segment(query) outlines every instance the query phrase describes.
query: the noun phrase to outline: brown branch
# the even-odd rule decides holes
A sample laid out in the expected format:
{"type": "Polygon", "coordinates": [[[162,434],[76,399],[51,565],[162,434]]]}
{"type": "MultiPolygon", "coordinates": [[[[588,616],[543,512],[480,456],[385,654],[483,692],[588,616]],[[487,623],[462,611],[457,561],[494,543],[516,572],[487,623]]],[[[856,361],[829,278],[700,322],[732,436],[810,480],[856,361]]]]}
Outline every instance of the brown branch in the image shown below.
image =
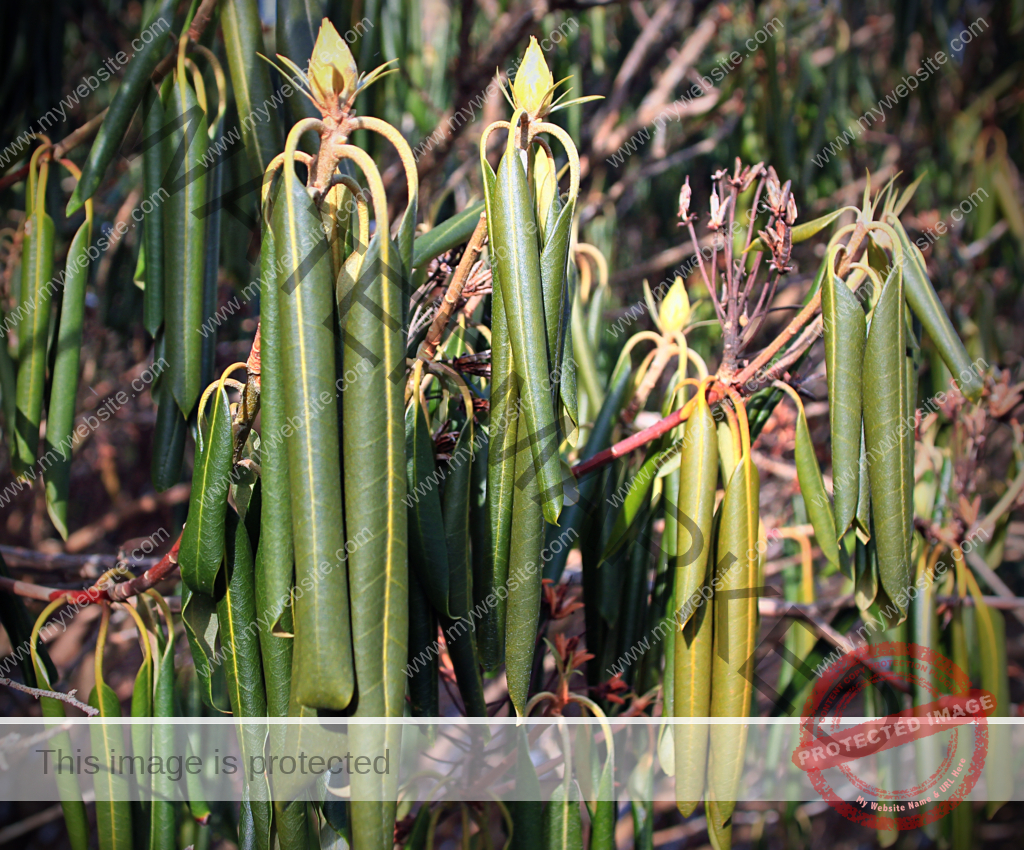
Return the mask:
{"type": "Polygon", "coordinates": [[[417,355],[421,359],[429,361],[433,359],[455,307],[469,278],[471,270],[482,249],[487,233],[486,213],[481,213],[478,223],[454,272],[437,314],[436,314],[417,355]]]}
{"type": "MultiPolygon", "coordinates": [[[[62,158],[69,152],[96,132],[108,112],[107,107],[98,114],[55,145],[49,153],[42,155],[54,160],[62,158]]],[[[25,165],[0,179],[0,192],[26,178],[29,171],[29,162],[25,165]]]]}
{"type": "Polygon", "coordinates": [[[24,598],[36,599],[42,601],[51,601],[54,593],[62,594],[65,591],[56,591],[52,588],[46,587],[1,576],[0,577],[0,590],[4,590],[24,598]]]}
{"type": "MultiPolygon", "coordinates": [[[[621,109],[628,97],[633,80],[640,72],[647,61],[648,57],[665,38],[666,31],[673,32],[672,20],[679,7],[679,0],[670,0],[659,6],[652,16],[646,22],[622,63],[613,82],[611,91],[607,99],[590,122],[591,133],[595,140],[599,140],[611,133],[620,116],[621,109]]],[[[595,141],[595,151],[599,147],[595,141]]]]}
{"type": "Polygon", "coordinates": [[[733,378],[733,384],[739,386],[746,385],[772,358],[785,345],[802,329],[820,307],[821,301],[821,290],[819,290],[811,300],[791,321],[784,330],[743,369],[733,378]]]}
{"type": "Polygon", "coordinates": [[[97,584],[85,590],[72,590],[48,587],[15,580],[0,576],[0,588],[19,596],[45,601],[51,601],[64,598],[70,603],[80,605],[93,604],[105,601],[124,601],[153,587],[168,576],[178,564],[178,554],[181,542],[181,534],[169,551],[154,565],[142,575],[127,581],[114,584],[108,581],[101,585],[97,584]]]}
{"type": "Polygon", "coordinates": [[[4,677],[0,677],[0,684],[30,695],[38,699],[46,697],[58,700],[74,706],[89,716],[97,716],[99,711],[75,698],[76,690],[72,690],[67,693],[36,688],[27,686],[4,677]]]}
{"type": "MultiPolygon", "coordinates": [[[[10,567],[40,570],[79,570],[90,567],[103,571],[109,570],[120,563],[126,563],[115,555],[101,554],[72,554],[41,552],[20,547],[0,545],[0,554],[10,567]]],[[[150,566],[159,561],[158,557],[148,557],[127,562],[129,566],[150,566]]]]}
{"type": "MultiPolygon", "coordinates": [[[[602,124],[601,132],[595,136],[594,159],[606,156],[624,144],[627,139],[642,128],[650,125],[669,105],[675,89],[706,48],[716,34],[723,15],[724,6],[719,6],[695,28],[659,79],[655,87],[645,97],[633,117],[619,127],[609,126],[607,120],[602,124]]],[[[685,103],[675,102],[675,118],[695,117],[711,110],[718,102],[721,93],[713,88],[704,90],[701,97],[685,103]]],[[[618,118],[617,110],[608,114],[610,118],[618,118]]]]}
{"type": "Polygon", "coordinates": [[[114,508],[94,523],[84,527],[69,535],[66,544],[67,551],[71,553],[80,552],[91,546],[107,534],[115,530],[124,522],[137,516],[153,512],[188,500],[191,488],[189,483],[180,483],[161,493],[149,494],[114,508]]]}

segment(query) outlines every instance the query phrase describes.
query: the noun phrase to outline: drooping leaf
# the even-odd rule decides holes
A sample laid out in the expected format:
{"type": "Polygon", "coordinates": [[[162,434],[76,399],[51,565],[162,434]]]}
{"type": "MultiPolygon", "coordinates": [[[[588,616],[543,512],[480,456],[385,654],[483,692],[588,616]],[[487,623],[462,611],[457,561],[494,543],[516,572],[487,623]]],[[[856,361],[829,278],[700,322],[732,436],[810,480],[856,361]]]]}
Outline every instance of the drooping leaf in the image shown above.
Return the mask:
{"type": "Polygon", "coordinates": [[[469,555],[469,493],[471,482],[472,454],[472,426],[468,423],[463,426],[448,464],[443,503],[443,524],[448,558],[449,578],[448,612],[455,618],[467,617],[472,597],[472,582],[469,555]]]}
{"type": "Polygon", "coordinates": [[[268,64],[257,55],[264,52],[262,25],[258,0],[234,0],[222,7],[221,24],[232,87],[240,119],[240,127],[249,165],[250,177],[262,176],[274,155],[281,149],[280,126],[277,108],[272,105],[272,89],[268,64]]]}
{"type": "Polygon", "coordinates": [[[822,475],[815,451],[803,405],[799,404],[795,438],[795,463],[805,506],[819,546],[829,562],[837,569],[844,567],[836,537],[836,523],[831,504],[825,489],[822,475]]]}
{"type": "Polygon", "coordinates": [[[51,285],[54,248],[54,223],[44,209],[36,208],[26,222],[22,253],[21,276],[21,318],[18,324],[19,347],[16,398],[16,423],[7,423],[13,435],[11,464],[15,472],[24,472],[36,462],[45,383],[47,344],[53,291],[51,285]]]}
{"type": "MultiPolygon", "coordinates": [[[[673,621],[674,640],[673,689],[672,716],[696,718],[708,717],[710,713],[713,633],[713,606],[702,598],[701,603],[685,621],[681,630],[673,621]]],[[[684,817],[691,815],[704,796],[708,743],[708,727],[699,724],[670,726],[674,744],[673,757],[677,806],[684,817]]]]}
{"type": "MultiPolygon", "coordinates": [[[[406,679],[408,583],[405,410],[404,406],[405,336],[400,319],[403,281],[398,247],[390,240],[377,236],[371,240],[360,280],[371,276],[362,301],[354,300],[345,317],[344,362],[347,371],[358,364],[370,363],[358,380],[348,383],[343,394],[343,434],[345,511],[347,527],[363,536],[348,558],[348,579],[352,602],[352,642],[359,693],[358,716],[399,717],[403,715],[406,679]]],[[[348,295],[341,293],[339,310],[343,311],[348,295]]],[[[387,221],[376,221],[377,227],[387,231],[387,221]]]]}
{"type": "Polygon", "coordinates": [[[510,148],[501,159],[495,181],[495,193],[489,221],[492,249],[492,266],[499,268],[497,296],[502,297],[526,428],[520,437],[529,441],[534,462],[545,520],[556,524],[562,506],[563,496],[558,451],[558,433],[550,391],[551,367],[548,361],[542,285],[537,230],[525,172],[516,151],[510,148]]]}
{"type": "Polygon", "coordinates": [[[292,426],[286,434],[296,577],[294,596],[294,657],[303,660],[293,666],[292,695],[299,704],[341,710],[349,704],[355,688],[349,605],[348,559],[345,546],[342,504],[334,340],[330,325],[334,302],[329,253],[325,248],[320,218],[310,198],[294,174],[294,166],[287,162],[284,182],[274,201],[272,227],[277,267],[282,270],[277,282],[281,329],[281,361],[285,408],[292,413],[292,426]]]}
{"type": "Polygon", "coordinates": [[[898,270],[894,269],[886,283],[874,311],[864,353],[864,375],[871,377],[863,385],[863,408],[866,451],[869,463],[872,517],[880,580],[889,598],[900,609],[900,621],[906,616],[906,591],[910,583],[911,530],[913,497],[912,464],[906,461],[913,457],[914,445],[913,421],[908,422],[908,392],[904,359],[907,345],[906,330],[903,314],[903,285],[898,270]]]}
{"type": "MultiPolygon", "coordinates": [[[[714,652],[712,662],[711,717],[747,717],[750,709],[753,677],[750,669],[757,640],[758,624],[757,586],[759,577],[758,528],[759,473],[749,455],[744,455],[738,462],[727,487],[720,510],[715,551],[717,584],[714,603],[714,652]]],[[[733,811],[746,748],[746,726],[712,725],[710,731],[707,791],[709,822],[719,829],[724,829],[733,811]]]]}
{"type": "MultiPolygon", "coordinates": [[[[24,677],[28,685],[51,690],[51,682],[56,680],[56,670],[38,635],[38,629],[34,630],[20,597],[11,596],[17,606],[5,601],[0,606],[0,619],[13,646],[31,646],[35,635],[36,652],[25,659],[22,669],[28,673],[24,677]]],[[[65,824],[72,850],[86,850],[89,846],[90,827],[77,776],[72,772],[58,771],[55,778],[65,824]]],[[[67,704],[59,700],[41,696],[39,701],[42,717],[61,721],[65,719],[69,710],[67,704]]],[[[67,752],[72,752],[70,735],[65,731],[59,731],[49,739],[48,746],[67,752]]],[[[8,578],[6,566],[0,556],[0,574],[8,578]]]]}
{"type": "MultiPolygon", "coordinates": [[[[100,850],[132,850],[132,822],[128,780],[124,775],[110,770],[100,770],[94,777],[96,792],[96,830],[100,850]]],[[[98,717],[90,725],[90,735],[93,753],[104,753],[103,761],[108,763],[126,755],[119,722],[106,723],[102,720],[121,721],[121,708],[116,693],[104,682],[101,659],[106,636],[109,614],[107,609],[104,614],[100,638],[97,645],[96,680],[87,704],[98,710],[98,717]]]]}
{"type": "Polygon", "coordinates": [[[228,713],[229,707],[225,686],[223,665],[213,661],[219,656],[217,647],[219,624],[216,600],[204,594],[191,592],[185,585],[182,598],[182,619],[197,677],[197,688],[203,703],[217,712],[228,713]]]}
{"type": "Polygon", "coordinates": [[[441,511],[439,485],[443,472],[436,467],[433,444],[421,405],[415,399],[406,412],[407,444],[407,474],[410,505],[408,509],[409,549],[410,564],[435,610],[446,616],[449,611],[449,576],[450,572],[444,522],[441,511]]]}
{"type": "Polygon", "coordinates": [[[272,228],[265,221],[260,252],[260,347],[261,365],[260,414],[262,430],[259,453],[261,490],[260,521],[261,531],[257,553],[256,600],[262,660],[266,685],[268,714],[277,717],[287,716],[292,662],[293,639],[274,633],[279,623],[285,632],[292,631],[292,611],[289,605],[294,578],[294,552],[292,536],[291,498],[286,433],[291,428],[285,396],[286,377],[282,365],[282,335],[275,248],[272,228]]]}
{"type": "Polygon", "coordinates": [[[411,572],[409,595],[409,696],[413,717],[436,716],[440,713],[439,705],[438,674],[439,667],[438,628],[437,616],[416,574],[411,572]]]}
{"type": "MultiPolygon", "coordinates": [[[[152,784],[154,795],[150,810],[150,850],[173,850],[175,845],[176,807],[173,800],[174,784],[166,773],[154,775],[152,784]]],[[[172,631],[162,643],[158,642],[158,651],[154,655],[154,667],[152,713],[155,718],[169,718],[175,716],[174,697],[175,676],[174,659],[175,636],[172,631]]],[[[169,724],[157,724],[153,726],[152,742],[153,752],[167,763],[166,759],[174,754],[175,727],[169,724]]],[[[172,628],[174,623],[167,623],[172,628]]]]}
{"type": "MultiPolygon", "coordinates": [[[[492,541],[491,578],[490,583],[493,588],[504,587],[508,578],[514,486],[515,482],[517,423],[522,414],[519,404],[519,387],[513,367],[514,362],[503,300],[500,296],[500,267],[492,265],[495,292],[491,300],[491,380],[489,385],[490,409],[488,424],[488,499],[492,541]]],[[[484,667],[491,670],[499,664],[504,651],[506,607],[506,597],[502,594],[492,612],[487,613],[481,625],[482,631],[481,653],[484,667]]],[[[485,184],[491,187],[488,197],[493,196],[493,176],[485,173],[485,184]]]]}
{"type": "MultiPolygon", "coordinates": [[[[224,591],[218,602],[218,616],[228,694],[232,712],[236,718],[262,718],[267,716],[267,701],[260,655],[259,638],[249,626],[256,621],[255,583],[254,564],[247,529],[232,510],[225,525],[226,537],[224,591]]],[[[247,771],[244,779],[242,800],[251,815],[251,830],[257,849],[269,850],[271,838],[271,806],[269,788],[264,774],[247,771]]],[[[266,723],[240,722],[236,727],[242,763],[251,766],[253,757],[263,755],[268,731],[266,723]]]]}
{"type": "Polygon", "coordinates": [[[148,211],[144,210],[143,246],[146,254],[145,285],[143,300],[143,324],[150,336],[155,338],[163,324],[164,294],[164,231],[161,186],[166,168],[163,156],[164,147],[160,140],[165,120],[164,110],[159,93],[154,87],[147,87],[143,102],[144,115],[143,132],[146,145],[142,153],[143,161],[143,188],[145,199],[150,202],[148,211]]]}
{"type": "MultiPolygon", "coordinates": [[[[962,562],[958,566],[964,572],[975,607],[975,621],[979,651],[981,687],[995,698],[996,706],[993,715],[1002,717],[1009,715],[1009,685],[1006,655],[1005,625],[1002,613],[993,609],[985,602],[977,580],[962,562]]],[[[1010,726],[989,724],[989,753],[985,765],[986,782],[989,788],[986,812],[990,819],[1013,794],[1013,770],[1010,757],[1013,748],[1010,742],[1010,726]]]]}
{"type": "Polygon", "coordinates": [[[509,850],[533,850],[543,846],[542,812],[543,806],[540,786],[536,771],[530,756],[528,739],[525,726],[519,726],[516,732],[517,736],[515,798],[509,805],[513,826],[509,850]]]}
{"type": "Polygon", "coordinates": [[[49,516],[63,539],[67,538],[67,504],[69,492],[74,417],[85,303],[85,291],[89,268],[88,255],[90,223],[86,221],[77,231],[68,252],[59,330],[57,337],[57,354],[53,370],[45,440],[46,452],[51,457],[59,456],[46,472],[46,497],[49,516]]]}
{"type": "Polygon", "coordinates": [[[164,117],[166,122],[175,127],[161,142],[164,147],[162,158],[167,165],[163,186],[168,195],[163,204],[164,307],[163,311],[169,379],[173,395],[184,417],[190,416],[200,392],[202,377],[202,336],[198,331],[203,321],[204,264],[206,232],[204,224],[195,214],[207,205],[207,173],[208,129],[207,118],[197,101],[195,93],[187,80],[175,78],[164,117]]]}
{"type": "Polygon", "coordinates": [[[583,850],[582,825],[577,787],[572,781],[565,784],[561,784],[554,789],[544,811],[542,826],[543,841],[541,846],[546,850],[583,850]]]}
{"type": "Polygon", "coordinates": [[[890,221],[899,237],[904,257],[903,265],[904,295],[914,313],[935,345],[964,395],[974,401],[980,396],[983,386],[980,375],[959,338],[928,276],[926,266],[918,248],[912,243],[898,218],[890,215],[890,221]]]}
{"type": "MultiPolygon", "coordinates": [[[[685,606],[706,581],[709,557],[713,547],[712,526],[718,470],[718,440],[716,424],[705,396],[699,392],[696,407],[685,424],[680,466],[677,502],[677,520],[680,526],[675,569],[675,597],[680,607],[685,606]]],[[[687,619],[681,619],[676,625],[678,631],[687,619]]],[[[685,799],[699,800],[700,794],[685,799]]]]}
{"type": "Polygon", "coordinates": [[[200,425],[199,432],[203,443],[198,449],[189,504],[188,518],[182,536],[179,559],[183,583],[192,591],[212,597],[215,593],[215,583],[223,559],[227,502],[232,464],[233,440],[228,398],[224,389],[220,386],[210,397],[211,410],[204,426],[200,425]]]}
{"type": "Polygon", "coordinates": [[[511,529],[511,539],[508,569],[508,593],[505,638],[506,675],[510,696],[518,716],[522,716],[527,700],[536,644],[536,635],[540,612],[542,568],[541,554],[544,541],[544,520],[539,503],[538,477],[533,474],[533,459],[530,449],[526,416],[519,416],[518,433],[511,529]]]}
{"type": "Polygon", "coordinates": [[[861,410],[862,404],[862,374],[866,329],[864,312],[858,300],[843,281],[833,274],[827,273],[822,285],[822,309],[829,405],[829,415],[832,447],[833,487],[835,502],[835,538],[842,537],[856,515],[860,475],[861,410]]]}
{"type": "Polygon", "coordinates": [[[555,401],[561,385],[563,346],[569,318],[564,308],[564,299],[570,294],[566,279],[570,236],[575,204],[571,199],[563,208],[557,198],[553,198],[550,209],[552,220],[541,250],[540,259],[541,286],[544,302],[544,318],[547,335],[548,360],[550,372],[547,383],[555,401]]]}

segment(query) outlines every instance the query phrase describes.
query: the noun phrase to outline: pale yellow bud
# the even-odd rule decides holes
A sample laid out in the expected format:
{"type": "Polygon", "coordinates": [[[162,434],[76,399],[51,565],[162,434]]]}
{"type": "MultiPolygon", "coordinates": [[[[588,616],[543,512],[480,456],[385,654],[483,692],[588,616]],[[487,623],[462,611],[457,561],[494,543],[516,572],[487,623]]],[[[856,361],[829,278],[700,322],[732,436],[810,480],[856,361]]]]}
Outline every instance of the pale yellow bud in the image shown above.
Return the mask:
{"type": "Polygon", "coordinates": [[[320,102],[330,104],[340,100],[345,101],[355,92],[358,80],[358,72],[352,53],[331,22],[325,17],[322,22],[310,61],[308,77],[313,96],[320,102]]]}
{"type": "Polygon", "coordinates": [[[682,330],[687,323],[690,313],[690,305],[683,280],[677,276],[673,284],[663,299],[659,309],[659,320],[663,332],[667,334],[673,334],[682,330]]]}
{"type": "Polygon", "coordinates": [[[531,36],[530,43],[527,49],[522,63],[519,67],[512,87],[514,104],[519,108],[526,110],[532,120],[546,115],[551,105],[554,80],[536,38],[531,36]]]}

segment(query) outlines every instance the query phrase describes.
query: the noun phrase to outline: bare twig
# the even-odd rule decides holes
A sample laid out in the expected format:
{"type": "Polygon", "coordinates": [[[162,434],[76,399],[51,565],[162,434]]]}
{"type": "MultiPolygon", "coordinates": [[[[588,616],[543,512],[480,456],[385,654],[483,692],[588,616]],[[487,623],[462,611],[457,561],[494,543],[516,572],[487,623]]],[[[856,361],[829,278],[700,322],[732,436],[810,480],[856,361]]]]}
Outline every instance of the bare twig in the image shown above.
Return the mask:
{"type": "Polygon", "coordinates": [[[43,586],[15,580],[0,576],[0,590],[5,590],[19,596],[45,601],[66,598],[69,603],[81,605],[98,603],[104,601],[123,601],[153,587],[169,575],[178,564],[178,553],[181,542],[180,534],[172,547],[159,561],[141,576],[117,584],[95,585],[87,589],[77,591],[43,586]]]}
{"type": "Polygon", "coordinates": [[[63,806],[58,803],[32,815],[16,823],[11,824],[0,829],[0,846],[38,829],[42,826],[61,817],[63,813],[63,806]]]}
{"type": "Polygon", "coordinates": [[[486,214],[482,214],[453,274],[438,311],[430,327],[417,355],[421,359],[432,360],[469,277],[472,268],[481,251],[487,235],[486,214]]]}
{"type": "Polygon", "coordinates": [[[128,567],[149,567],[160,561],[159,557],[146,557],[125,561],[112,554],[72,554],[41,552],[20,547],[0,545],[0,553],[9,567],[46,571],[94,571],[103,572],[125,562],[128,567]]]}
{"type": "MultiPolygon", "coordinates": [[[[606,120],[602,122],[601,129],[595,136],[595,156],[607,155],[618,148],[632,135],[642,128],[651,124],[668,105],[676,88],[703,53],[717,32],[722,15],[718,10],[726,7],[718,6],[697,26],[682,45],[675,57],[659,78],[655,87],[649,92],[632,118],[616,129],[613,124],[618,115],[618,109],[609,112],[606,120]]],[[[683,103],[676,101],[674,115],[679,118],[697,116],[710,110],[718,103],[719,93],[712,88],[705,90],[702,97],[683,103]]],[[[655,23],[658,13],[650,20],[655,23]]]]}
{"type": "Polygon", "coordinates": [[[180,483],[161,493],[149,494],[114,508],[94,523],[84,527],[69,535],[66,545],[67,551],[73,553],[80,552],[93,545],[107,534],[115,530],[124,522],[137,516],[153,512],[188,500],[190,492],[190,483],[180,483]]]}
{"type": "Polygon", "coordinates": [[[37,699],[44,698],[53,698],[74,706],[89,716],[95,716],[99,714],[98,710],[82,702],[75,698],[76,690],[72,690],[66,693],[30,687],[4,677],[0,677],[0,684],[30,695],[37,699]]]}
{"type": "MultiPolygon", "coordinates": [[[[108,108],[105,109],[81,126],[55,145],[49,154],[43,154],[54,160],[63,158],[66,154],[95,133],[106,116],[108,108]]],[[[23,180],[28,174],[30,164],[26,164],[0,179],[0,191],[23,180]]]]}
{"type": "MultiPolygon", "coordinates": [[[[1010,600],[1013,604],[1009,607],[1014,616],[1019,622],[1024,623],[1024,612],[1017,607],[1017,603],[1024,607],[1024,600],[1019,600],[1010,588],[1005,584],[977,551],[973,550],[964,554],[967,561],[975,572],[996,592],[998,600],[1010,600]]],[[[1001,607],[997,604],[990,607],[1001,607]]]]}

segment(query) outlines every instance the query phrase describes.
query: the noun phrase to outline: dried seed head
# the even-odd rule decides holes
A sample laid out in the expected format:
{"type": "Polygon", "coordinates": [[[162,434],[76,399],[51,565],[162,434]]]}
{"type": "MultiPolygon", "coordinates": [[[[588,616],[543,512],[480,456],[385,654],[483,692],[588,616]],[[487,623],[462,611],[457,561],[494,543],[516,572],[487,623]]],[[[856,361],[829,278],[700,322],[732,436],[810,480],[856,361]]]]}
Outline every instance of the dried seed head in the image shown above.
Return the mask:
{"type": "Polygon", "coordinates": [[[310,87],[314,98],[320,103],[330,106],[335,105],[339,100],[345,102],[355,93],[358,82],[358,72],[352,53],[331,22],[325,17],[322,21],[320,29],[310,60],[308,76],[310,87]]]}
{"type": "Polygon", "coordinates": [[[764,167],[763,162],[759,162],[748,169],[745,175],[745,178],[741,187],[741,191],[746,191],[754,181],[760,177],[764,171],[764,167]]]}
{"type": "Polygon", "coordinates": [[[795,224],[798,215],[796,203],[792,195],[790,195],[787,203],[785,221],[791,226],[795,224]]]}
{"type": "Polygon", "coordinates": [[[512,87],[513,99],[516,107],[524,109],[532,120],[545,116],[551,106],[554,80],[536,37],[531,36],[530,43],[527,49],[522,63],[519,67],[512,87]]]}
{"type": "Polygon", "coordinates": [[[732,196],[726,197],[725,202],[720,202],[717,191],[713,190],[710,199],[711,217],[707,228],[714,230],[720,230],[724,225],[724,219],[728,209],[732,196]]]}
{"type": "Polygon", "coordinates": [[[689,220],[689,208],[692,192],[689,182],[688,174],[681,188],[679,198],[679,210],[680,226],[689,220]]]}
{"type": "Polygon", "coordinates": [[[767,175],[766,188],[769,208],[777,215],[781,212],[782,195],[780,183],[777,175],[773,167],[769,166],[767,175]]]}
{"type": "Polygon", "coordinates": [[[762,230],[758,231],[759,238],[765,245],[769,251],[774,256],[781,245],[779,238],[774,230],[770,228],[767,230],[762,230]]]}
{"type": "Polygon", "coordinates": [[[772,259],[769,265],[771,269],[784,273],[790,270],[789,263],[792,247],[791,230],[783,221],[779,220],[766,230],[759,232],[759,236],[768,247],[772,255],[772,259]]]}

